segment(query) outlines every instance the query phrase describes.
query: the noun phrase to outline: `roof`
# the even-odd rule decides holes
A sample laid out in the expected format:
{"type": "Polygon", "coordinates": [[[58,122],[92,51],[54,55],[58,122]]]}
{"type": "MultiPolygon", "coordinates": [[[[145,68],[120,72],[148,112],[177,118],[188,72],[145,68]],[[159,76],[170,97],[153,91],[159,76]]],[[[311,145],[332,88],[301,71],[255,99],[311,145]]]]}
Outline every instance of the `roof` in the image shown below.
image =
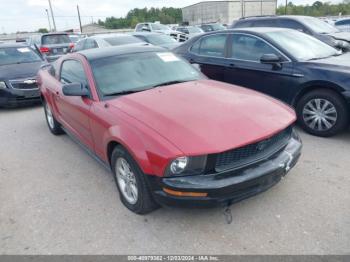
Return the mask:
{"type": "Polygon", "coordinates": [[[252,19],[257,20],[270,19],[287,18],[295,19],[312,18],[316,18],[314,17],[298,15],[279,15],[281,16],[275,15],[267,15],[265,16],[252,16],[240,18],[239,20],[248,20],[252,19]]]}
{"type": "Polygon", "coordinates": [[[138,53],[151,52],[163,52],[164,48],[147,45],[143,46],[131,46],[125,45],[123,46],[117,46],[101,48],[90,49],[77,52],[78,53],[84,56],[90,61],[102,58],[113,56],[117,56],[121,55],[138,53]]]}

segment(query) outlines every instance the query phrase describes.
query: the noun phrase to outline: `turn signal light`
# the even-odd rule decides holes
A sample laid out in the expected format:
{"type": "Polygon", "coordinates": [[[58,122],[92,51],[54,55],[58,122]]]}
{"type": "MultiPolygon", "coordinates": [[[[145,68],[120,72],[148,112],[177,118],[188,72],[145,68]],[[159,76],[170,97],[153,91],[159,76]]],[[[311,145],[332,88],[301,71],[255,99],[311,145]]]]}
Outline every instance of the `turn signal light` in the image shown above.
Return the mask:
{"type": "Polygon", "coordinates": [[[189,197],[205,197],[209,194],[208,193],[192,192],[186,192],[176,191],[171,189],[165,188],[163,188],[163,191],[170,195],[176,196],[189,197]]]}

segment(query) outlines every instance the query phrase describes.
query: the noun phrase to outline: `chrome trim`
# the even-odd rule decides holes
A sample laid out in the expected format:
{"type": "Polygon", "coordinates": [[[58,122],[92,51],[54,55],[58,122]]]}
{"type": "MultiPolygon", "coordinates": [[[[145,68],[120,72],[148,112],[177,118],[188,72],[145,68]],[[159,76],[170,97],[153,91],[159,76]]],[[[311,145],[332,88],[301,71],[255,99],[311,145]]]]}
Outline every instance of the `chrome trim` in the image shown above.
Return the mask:
{"type": "Polygon", "coordinates": [[[37,77],[30,77],[32,78],[17,79],[9,80],[9,85],[12,89],[26,91],[34,90],[38,90],[39,89],[38,85],[36,88],[27,88],[29,89],[17,88],[12,85],[14,84],[33,84],[37,83],[36,78],[37,77]],[[29,81],[32,83],[28,83],[29,81]],[[27,80],[27,83],[26,82],[27,80]]]}

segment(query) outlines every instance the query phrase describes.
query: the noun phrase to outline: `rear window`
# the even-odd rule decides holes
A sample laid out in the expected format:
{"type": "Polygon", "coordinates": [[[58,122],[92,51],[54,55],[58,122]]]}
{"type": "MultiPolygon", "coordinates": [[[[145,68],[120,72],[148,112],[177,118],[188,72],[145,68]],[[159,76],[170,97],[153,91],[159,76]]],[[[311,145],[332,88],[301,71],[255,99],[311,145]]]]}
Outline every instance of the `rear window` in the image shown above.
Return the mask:
{"type": "Polygon", "coordinates": [[[67,44],[71,42],[72,42],[69,37],[68,35],[64,34],[55,34],[51,35],[46,35],[42,36],[42,44],[45,45],[63,44],[67,44]]]}
{"type": "Polygon", "coordinates": [[[34,52],[31,48],[27,47],[23,46],[25,47],[14,47],[0,48],[0,65],[16,64],[27,63],[42,61],[38,54],[34,52]]]}
{"type": "Polygon", "coordinates": [[[130,44],[137,43],[143,43],[143,41],[133,36],[119,36],[115,37],[108,37],[103,39],[111,45],[114,46],[130,44]]]}

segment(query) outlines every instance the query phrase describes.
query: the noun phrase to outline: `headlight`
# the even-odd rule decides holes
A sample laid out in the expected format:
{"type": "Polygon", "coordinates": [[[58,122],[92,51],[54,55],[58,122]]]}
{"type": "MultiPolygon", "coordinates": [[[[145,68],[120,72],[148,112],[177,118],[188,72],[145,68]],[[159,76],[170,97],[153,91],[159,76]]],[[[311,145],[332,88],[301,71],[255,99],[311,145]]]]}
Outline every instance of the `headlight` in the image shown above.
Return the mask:
{"type": "Polygon", "coordinates": [[[336,44],[334,45],[343,49],[346,49],[350,47],[348,46],[350,46],[348,42],[341,40],[334,39],[333,43],[336,44]]]}
{"type": "Polygon", "coordinates": [[[5,82],[1,81],[0,82],[0,89],[6,89],[7,87],[5,82]]]}
{"type": "Polygon", "coordinates": [[[166,171],[165,177],[166,176],[176,176],[195,175],[200,174],[204,171],[206,164],[207,160],[207,156],[206,155],[204,156],[197,156],[189,157],[185,156],[179,157],[170,162],[170,163],[166,171]]]}

